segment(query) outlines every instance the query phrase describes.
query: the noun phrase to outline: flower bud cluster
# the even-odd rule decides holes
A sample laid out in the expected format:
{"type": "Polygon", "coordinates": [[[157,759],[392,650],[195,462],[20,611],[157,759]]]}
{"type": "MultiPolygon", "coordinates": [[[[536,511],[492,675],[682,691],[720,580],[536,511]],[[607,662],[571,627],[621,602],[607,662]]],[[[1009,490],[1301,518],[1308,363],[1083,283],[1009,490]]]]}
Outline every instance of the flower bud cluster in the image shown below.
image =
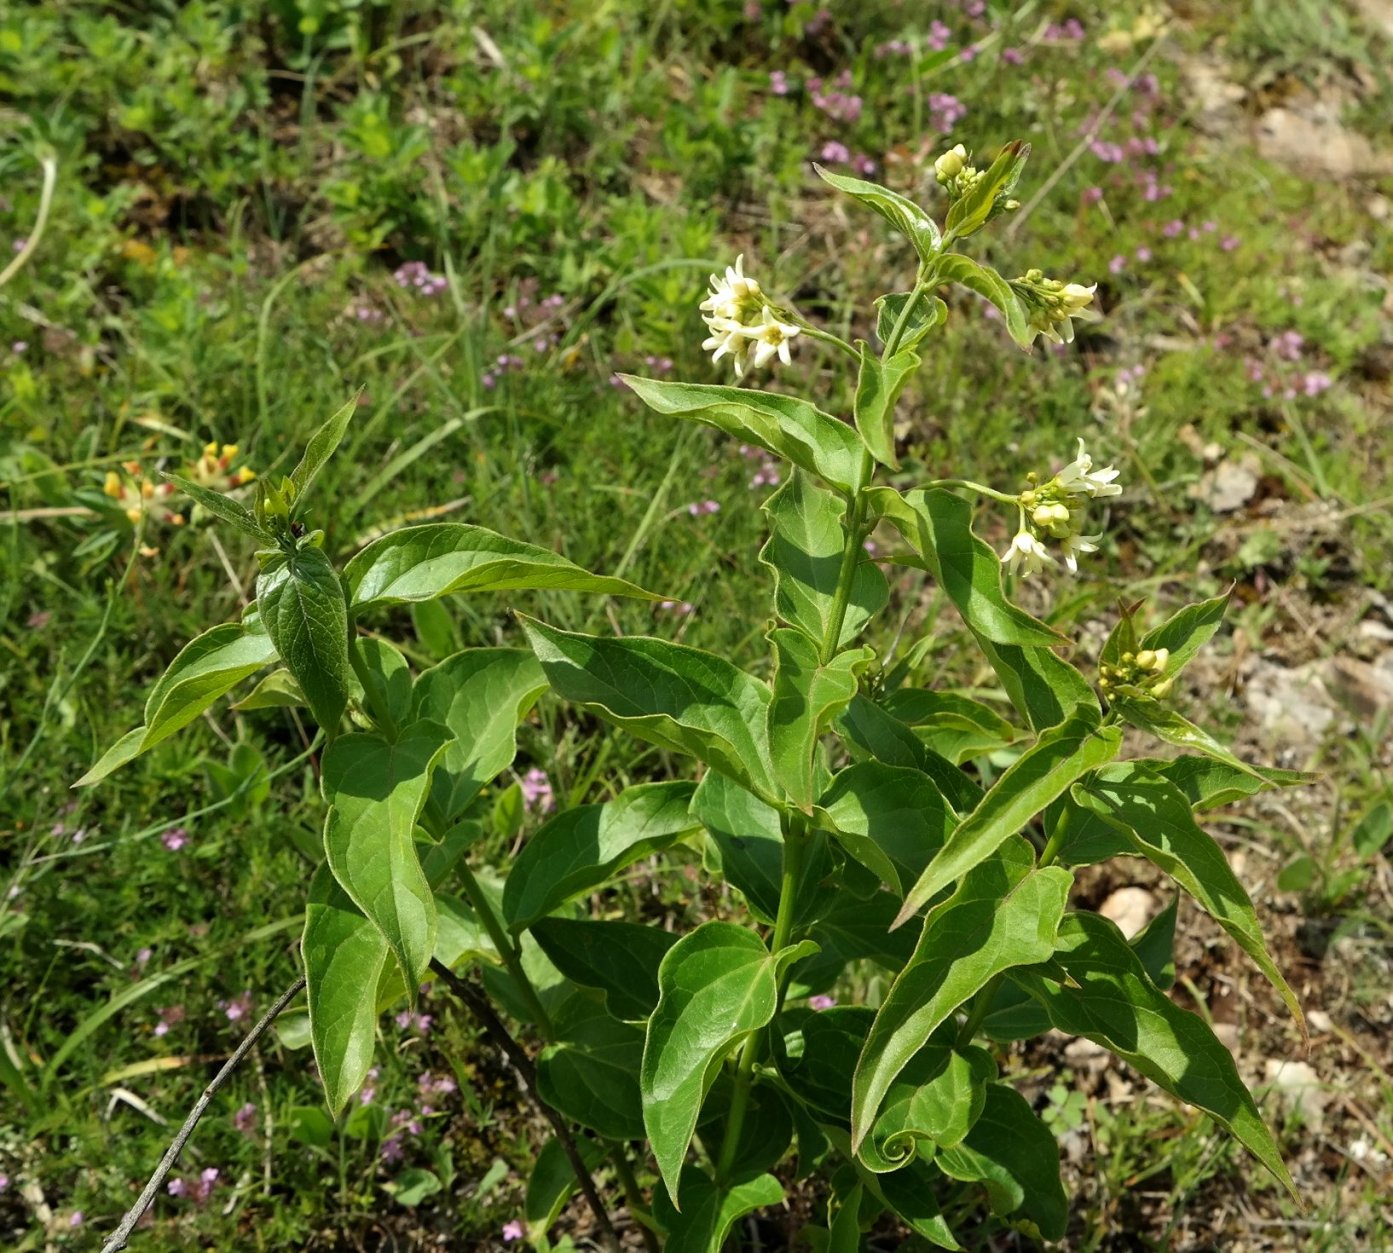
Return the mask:
{"type": "Polygon", "coordinates": [[[713,362],[729,355],[738,379],[750,368],[764,368],[776,355],[783,364],[791,364],[789,343],[801,332],[797,325],[784,321],[764,295],[758,281],[743,274],[742,256],[720,276],[710,276],[711,291],[700,307],[710,335],[703,343],[703,349],[712,352],[713,362]]]}
{"type": "Polygon", "coordinates": [[[934,163],[935,179],[951,198],[956,199],[972,190],[983,176],[982,172],[969,164],[969,154],[961,142],[939,156],[934,163]]]}
{"type": "Polygon", "coordinates": [[[1079,438],[1075,459],[1042,485],[1037,485],[1037,475],[1028,476],[1029,485],[1017,498],[1020,509],[1021,526],[1002,560],[1013,573],[1023,567],[1027,576],[1056,561],[1045,541],[1058,543],[1066,569],[1076,574],[1080,555],[1096,551],[1102,533],[1085,534],[1086,505],[1092,500],[1121,494],[1121,487],[1114,482],[1120,472],[1110,466],[1095,470],[1083,440],[1079,438]]]}
{"type": "Polygon", "coordinates": [[[1168,648],[1124,652],[1116,665],[1103,663],[1100,667],[1099,689],[1106,695],[1125,688],[1140,689],[1152,697],[1160,699],[1170,692],[1175,676],[1166,674],[1170,654],[1168,648]]]}
{"type": "Polygon", "coordinates": [[[1074,339],[1073,319],[1096,322],[1102,316],[1092,305],[1097,283],[1087,286],[1046,278],[1039,269],[1032,269],[1022,276],[1010,282],[1010,286],[1025,306],[1032,332],[1058,344],[1069,343],[1074,339]]]}

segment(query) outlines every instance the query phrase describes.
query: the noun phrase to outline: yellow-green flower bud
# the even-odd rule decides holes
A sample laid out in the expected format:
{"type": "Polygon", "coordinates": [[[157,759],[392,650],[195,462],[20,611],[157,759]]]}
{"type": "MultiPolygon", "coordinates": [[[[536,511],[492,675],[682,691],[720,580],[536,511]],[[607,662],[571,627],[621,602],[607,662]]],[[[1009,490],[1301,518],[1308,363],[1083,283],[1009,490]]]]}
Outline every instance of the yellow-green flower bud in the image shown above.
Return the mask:
{"type": "Polygon", "coordinates": [[[939,156],[934,163],[934,167],[937,180],[941,183],[949,181],[960,174],[966,165],[967,153],[965,148],[962,144],[958,145],[939,156]]]}

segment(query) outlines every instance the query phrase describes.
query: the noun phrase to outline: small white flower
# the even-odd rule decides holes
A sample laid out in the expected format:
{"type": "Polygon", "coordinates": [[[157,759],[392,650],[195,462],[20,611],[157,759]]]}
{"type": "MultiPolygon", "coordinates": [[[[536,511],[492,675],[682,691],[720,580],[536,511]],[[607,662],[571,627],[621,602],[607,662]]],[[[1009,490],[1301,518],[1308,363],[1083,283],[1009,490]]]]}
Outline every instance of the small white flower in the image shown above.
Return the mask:
{"type": "Polygon", "coordinates": [[[1022,529],[1014,538],[1006,553],[1000,558],[1013,574],[1024,564],[1024,576],[1037,573],[1047,564],[1054,564],[1054,558],[1050,556],[1042,543],[1027,529],[1022,529]]]}
{"type": "Polygon", "coordinates": [[[713,352],[713,362],[717,362],[726,354],[734,354],[737,360],[737,372],[739,374],[738,357],[745,347],[741,334],[742,324],[736,320],[715,316],[706,318],[707,327],[712,333],[702,344],[703,350],[713,352]]]}
{"type": "Polygon", "coordinates": [[[1122,487],[1112,482],[1118,477],[1120,472],[1111,466],[1095,471],[1091,457],[1085,450],[1085,441],[1079,437],[1076,459],[1061,470],[1055,477],[1054,482],[1064,492],[1077,495],[1085,495],[1095,498],[1121,495],[1122,487]]]}
{"type": "Polygon", "coordinates": [[[698,308],[715,318],[739,321],[751,302],[760,297],[761,289],[757,281],[743,274],[743,253],[732,266],[728,266],[722,278],[714,274],[710,276],[711,291],[708,297],[698,308]]]}
{"type": "Polygon", "coordinates": [[[791,364],[789,342],[801,332],[796,325],[780,322],[767,304],[761,312],[761,321],[751,326],[740,327],[736,334],[752,340],[749,364],[756,369],[763,368],[776,355],[783,364],[791,364]]]}
{"type": "Polygon", "coordinates": [[[1030,326],[1034,332],[1057,344],[1072,343],[1074,339],[1073,319],[1091,322],[1101,320],[1101,314],[1091,306],[1097,284],[1086,286],[1070,282],[1054,291],[1043,291],[1037,297],[1038,303],[1032,302],[1030,326]]]}
{"type": "Polygon", "coordinates": [[[1092,553],[1098,551],[1098,543],[1102,537],[1102,532],[1093,535],[1071,534],[1061,540],[1064,563],[1070,573],[1078,573],[1078,555],[1092,553]]]}

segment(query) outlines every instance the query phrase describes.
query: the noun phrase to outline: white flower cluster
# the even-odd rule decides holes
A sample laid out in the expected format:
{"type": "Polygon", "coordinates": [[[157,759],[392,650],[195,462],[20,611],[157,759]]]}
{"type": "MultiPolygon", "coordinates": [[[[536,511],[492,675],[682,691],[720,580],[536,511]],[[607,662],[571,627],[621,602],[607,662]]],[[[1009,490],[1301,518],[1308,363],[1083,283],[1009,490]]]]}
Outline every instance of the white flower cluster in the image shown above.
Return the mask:
{"type": "Polygon", "coordinates": [[[1073,320],[1086,321],[1100,321],[1101,313],[1091,307],[1098,284],[1064,283],[1058,280],[1048,279],[1037,268],[1009,284],[1025,305],[1031,331],[1057,344],[1072,343],[1074,338],[1073,320]]]}
{"type": "Polygon", "coordinates": [[[1001,559],[1012,573],[1022,571],[1027,577],[1056,562],[1044,540],[1049,539],[1058,543],[1064,564],[1071,573],[1077,573],[1079,555],[1096,552],[1102,533],[1084,534],[1084,521],[1088,502],[1094,499],[1120,495],[1122,488],[1114,482],[1120,472],[1111,466],[1095,470],[1083,440],[1079,438],[1076,457],[1042,487],[1031,487],[1020,494],[1021,526],[1001,559]]]}
{"type": "Polygon", "coordinates": [[[710,334],[701,347],[713,353],[713,362],[730,355],[737,378],[742,378],[747,368],[762,369],[776,356],[785,364],[791,364],[789,343],[801,332],[798,326],[781,321],[765,298],[758,281],[743,274],[743,256],[739,256],[733,266],[728,266],[723,276],[711,275],[711,291],[700,307],[710,334]]]}

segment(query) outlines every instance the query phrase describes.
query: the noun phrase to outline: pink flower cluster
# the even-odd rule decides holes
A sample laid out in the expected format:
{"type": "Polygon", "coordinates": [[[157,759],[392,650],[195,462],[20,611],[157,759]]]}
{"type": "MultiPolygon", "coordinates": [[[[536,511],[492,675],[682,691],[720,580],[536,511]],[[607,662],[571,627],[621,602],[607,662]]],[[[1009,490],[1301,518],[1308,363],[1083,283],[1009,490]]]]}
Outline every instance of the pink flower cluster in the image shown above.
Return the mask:
{"type": "Polygon", "coordinates": [[[177,852],[184,848],[190,841],[189,834],[185,828],[181,826],[172,828],[161,835],[161,841],[166,849],[171,852],[177,852]]]}
{"type": "Polygon", "coordinates": [[[252,1009],[252,997],[250,991],[245,991],[240,997],[218,1002],[218,1006],[230,1022],[238,1022],[250,1016],[252,1009]]]}
{"type": "Polygon", "coordinates": [[[413,289],[421,296],[433,297],[444,291],[447,285],[447,279],[442,275],[434,274],[423,261],[411,261],[402,264],[393,272],[393,277],[399,286],[408,290],[413,289]]]}
{"type": "Polygon", "coordinates": [[[719,502],[713,499],[708,499],[703,501],[694,501],[685,506],[686,511],[689,515],[694,517],[714,514],[720,511],[721,506],[719,502]]]}
{"type": "Polygon", "coordinates": [[[860,119],[863,106],[862,97],[851,93],[852,79],[850,70],[843,70],[832,87],[824,90],[824,80],[819,77],[809,78],[808,85],[812,102],[815,107],[834,120],[853,123],[860,119]]]}
{"type": "Polygon", "coordinates": [[[752,490],[767,486],[777,486],[781,480],[781,470],[777,460],[769,456],[761,449],[744,444],[740,444],[737,449],[741,457],[748,461],[760,463],[749,481],[749,486],[752,490]]]}
{"type": "Polygon", "coordinates": [[[220,1176],[219,1168],[209,1167],[200,1172],[196,1180],[189,1180],[183,1177],[172,1178],[166,1185],[168,1194],[174,1197],[187,1197],[201,1205],[208,1201],[220,1176]]]}
{"type": "Polygon", "coordinates": [[[1312,398],[1320,395],[1333,386],[1334,380],[1328,372],[1319,369],[1289,370],[1286,366],[1299,364],[1304,359],[1306,342],[1300,332],[1290,329],[1273,336],[1266,346],[1272,360],[1266,363],[1254,356],[1245,357],[1245,369],[1249,381],[1260,385],[1262,397],[1270,399],[1276,396],[1290,400],[1301,396],[1312,398]]]}
{"type": "Polygon", "coordinates": [[[514,354],[503,353],[497,356],[493,365],[481,375],[480,380],[482,386],[487,390],[492,390],[496,385],[500,377],[510,372],[523,369],[525,364],[524,359],[514,354]]]}
{"type": "Polygon", "coordinates": [[[182,1004],[158,1009],[157,1011],[159,1019],[153,1030],[153,1034],[157,1037],[162,1037],[168,1033],[171,1028],[184,1020],[186,1012],[182,1004]]]}
{"type": "Polygon", "coordinates": [[[942,133],[950,133],[967,114],[967,107],[957,97],[947,93],[929,93],[928,102],[931,127],[942,133]]]}
{"type": "Polygon", "coordinates": [[[519,783],[525,807],[543,813],[551,812],[555,807],[555,799],[552,787],[546,773],[539,768],[533,766],[520,778],[519,783]]]}

